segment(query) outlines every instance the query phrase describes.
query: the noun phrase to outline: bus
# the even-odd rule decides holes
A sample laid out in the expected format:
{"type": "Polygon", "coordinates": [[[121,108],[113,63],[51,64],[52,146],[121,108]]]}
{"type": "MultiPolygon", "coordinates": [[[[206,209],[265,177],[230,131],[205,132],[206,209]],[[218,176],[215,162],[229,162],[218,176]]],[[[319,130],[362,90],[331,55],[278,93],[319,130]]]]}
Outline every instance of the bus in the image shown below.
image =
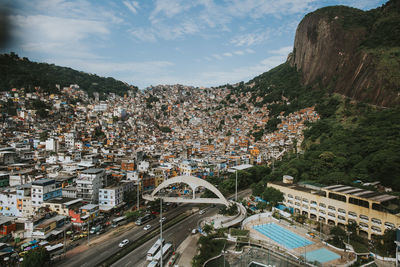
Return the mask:
{"type": "Polygon", "coordinates": [[[153,259],[153,258],[159,250],[162,244],[163,246],[165,242],[165,241],[163,238],[162,240],[159,238],[148,251],[147,254],[146,260],[148,261],[152,261],[153,259]]]}
{"type": "Polygon", "coordinates": [[[62,243],[57,243],[59,244],[51,245],[45,247],[46,249],[49,253],[51,257],[57,254],[61,254],[64,247],[64,244],[62,243]]]}
{"type": "Polygon", "coordinates": [[[153,214],[145,214],[145,215],[137,219],[135,223],[137,225],[142,225],[142,224],[147,222],[151,220],[155,217],[153,214]]]}
{"type": "Polygon", "coordinates": [[[118,217],[114,219],[113,218],[112,225],[114,227],[116,227],[128,218],[125,216],[120,216],[122,217],[118,217]]]}
{"type": "MultiPolygon", "coordinates": [[[[172,243],[166,243],[162,248],[162,253],[163,251],[162,257],[163,261],[166,260],[166,259],[173,251],[172,243]]],[[[153,258],[153,261],[160,262],[161,256],[161,248],[153,258]]]]}

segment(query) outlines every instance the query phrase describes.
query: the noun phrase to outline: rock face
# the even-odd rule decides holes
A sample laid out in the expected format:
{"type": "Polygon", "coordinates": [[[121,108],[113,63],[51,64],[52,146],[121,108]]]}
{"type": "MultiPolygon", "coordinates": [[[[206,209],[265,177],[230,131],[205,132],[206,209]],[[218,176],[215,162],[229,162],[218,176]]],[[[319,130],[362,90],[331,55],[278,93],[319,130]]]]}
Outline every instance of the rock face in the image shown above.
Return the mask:
{"type": "MultiPolygon", "coordinates": [[[[393,10],[389,2],[387,6],[371,11],[366,12],[356,9],[342,6],[323,8],[305,16],[298,26],[295,38],[293,54],[288,57],[288,61],[302,74],[302,82],[306,85],[310,85],[314,87],[325,88],[330,92],[336,92],[354,99],[367,102],[381,106],[395,106],[400,104],[400,47],[400,43],[380,41],[374,40],[381,35],[374,34],[378,19],[393,10]],[[389,57],[389,61],[384,60],[389,57]]],[[[389,27],[387,24],[382,26],[389,27]]]]}

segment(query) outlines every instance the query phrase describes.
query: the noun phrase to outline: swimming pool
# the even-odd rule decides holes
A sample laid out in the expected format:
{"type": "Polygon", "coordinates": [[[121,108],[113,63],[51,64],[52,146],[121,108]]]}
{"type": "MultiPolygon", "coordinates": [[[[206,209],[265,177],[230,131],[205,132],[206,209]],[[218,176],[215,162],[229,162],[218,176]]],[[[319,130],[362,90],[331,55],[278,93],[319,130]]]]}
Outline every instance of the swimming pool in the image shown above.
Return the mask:
{"type": "MultiPolygon", "coordinates": [[[[320,248],[322,249],[319,249],[304,253],[306,254],[306,260],[309,262],[317,261],[321,263],[327,262],[341,258],[339,257],[341,256],[324,248],[320,248]]],[[[304,254],[301,255],[304,257],[304,254]]]]}
{"type": "Polygon", "coordinates": [[[292,249],[309,245],[314,243],[294,233],[274,223],[269,223],[265,224],[253,226],[253,230],[254,229],[264,235],[276,242],[284,246],[289,249],[292,249]]]}

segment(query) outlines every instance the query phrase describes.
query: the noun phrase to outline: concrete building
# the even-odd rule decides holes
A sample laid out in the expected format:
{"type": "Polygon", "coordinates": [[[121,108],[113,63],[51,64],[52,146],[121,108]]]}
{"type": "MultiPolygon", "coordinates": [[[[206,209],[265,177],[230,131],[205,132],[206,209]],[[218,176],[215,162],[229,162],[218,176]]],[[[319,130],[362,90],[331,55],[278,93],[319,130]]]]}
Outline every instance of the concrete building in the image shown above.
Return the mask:
{"type": "Polygon", "coordinates": [[[300,214],[304,215],[308,218],[332,225],[344,226],[350,223],[358,223],[360,234],[367,236],[370,239],[372,235],[383,235],[386,229],[394,229],[400,226],[400,203],[397,196],[390,195],[350,186],[340,185],[334,185],[325,187],[321,187],[309,185],[303,185],[293,184],[291,179],[284,179],[284,182],[278,182],[268,183],[267,186],[280,190],[284,195],[284,204],[293,210],[295,214],[300,214]]]}
{"type": "Polygon", "coordinates": [[[103,188],[99,190],[99,201],[100,209],[102,210],[106,210],[117,207],[123,203],[123,187],[121,186],[113,186],[111,187],[103,188]]]}
{"type": "Polygon", "coordinates": [[[61,187],[57,187],[56,184],[55,180],[51,179],[41,179],[33,182],[32,183],[31,191],[32,205],[35,211],[36,210],[42,206],[43,202],[53,198],[60,197],[62,196],[62,191],[61,187]]]}
{"type": "Polygon", "coordinates": [[[98,169],[92,168],[94,169],[89,169],[82,172],[78,177],[76,181],[77,197],[82,199],[91,203],[97,203],[99,198],[99,189],[105,185],[106,178],[106,174],[104,169],[98,169]]]}

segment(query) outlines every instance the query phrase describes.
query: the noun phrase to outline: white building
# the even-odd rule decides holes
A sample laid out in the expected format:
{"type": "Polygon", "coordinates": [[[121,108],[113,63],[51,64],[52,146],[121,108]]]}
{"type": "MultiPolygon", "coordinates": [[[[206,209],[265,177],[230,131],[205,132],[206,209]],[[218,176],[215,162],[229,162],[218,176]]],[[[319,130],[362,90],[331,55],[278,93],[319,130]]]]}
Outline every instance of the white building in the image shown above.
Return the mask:
{"type": "Polygon", "coordinates": [[[58,143],[58,141],[52,138],[48,139],[47,139],[45,143],[46,149],[46,151],[57,151],[58,143]]]}
{"type": "Polygon", "coordinates": [[[121,186],[112,186],[114,187],[110,187],[104,188],[99,190],[99,201],[100,209],[110,209],[118,206],[123,203],[123,187],[121,186]]]}
{"type": "Polygon", "coordinates": [[[61,197],[62,195],[62,191],[61,187],[57,187],[54,179],[41,179],[33,182],[32,183],[31,191],[32,205],[34,210],[36,210],[40,207],[42,206],[43,202],[44,201],[57,197],[61,197]]]}
{"type": "Polygon", "coordinates": [[[79,176],[76,181],[77,197],[92,203],[97,203],[99,198],[99,189],[105,185],[106,178],[106,174],[104,169],[98,169],[92,168],[94,169],[89,169],[82,172],[79,176]]]}

